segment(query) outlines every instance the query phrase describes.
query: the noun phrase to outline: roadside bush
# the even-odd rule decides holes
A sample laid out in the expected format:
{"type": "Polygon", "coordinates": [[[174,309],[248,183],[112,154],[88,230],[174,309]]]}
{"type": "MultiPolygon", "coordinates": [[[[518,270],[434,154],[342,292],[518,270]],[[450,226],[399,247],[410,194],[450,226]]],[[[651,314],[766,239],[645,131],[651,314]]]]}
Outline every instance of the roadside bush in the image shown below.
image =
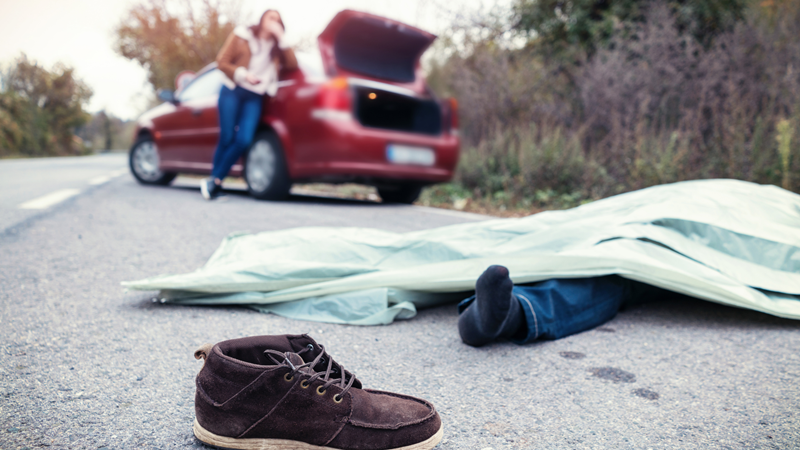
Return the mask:
{"type": "Polygon", "coordinates": [[[577,139],[565,136],[559,129],[553,130],[540,139],[536,138],[535,127],[523,128],[515,127],[499,131],[480,141],[477,146],[468,148],[463,152],[456,181],[479,197],[496,196],[502,192],[510,201],[519,202],[526,198],[536,197],[538,191],[551,191],[557,194],[576,195],[581,198],[590,198],[591,184],[607,182],[604,178],[600,167],[587,161],[577,139]]]}
{"type": "Polygon", "coordinates": [[[797,117],[800,103],[800,80],[791,68],[800,63],[800,52],[780,54],[779,43],[783,39],[756,25],[757,16],[719,36],[707,51],[689,37],[680,36],[665,7],[657,5],[648,11],[647,20],[636,33],[637,39],[617,42],[613,49],[601,51],[584,68],[578,81],[584,110],[583,126],[587,133],[583,141],[587,151],[595,155],[616,179],[625,180],[628,188],[639,188],[656,183],[698,178],[727,177],[780,185],[780,164],[774,141],[765,137],[775,133],[775,125],[786,116],[797,117]]]}
{"type": "Polygon", "coordinates": [[[527,204],[544,207],[560,207],[657,184],[704,178],[732,178],[779,185],[795,191],[800,190],[800,140],[794,131],[800,126],[800,13],[800,3],[776,0],[749,4],[738,23],[719,28],[699,41],[696,28],[685,26],[665,2],[646,2],[634,21],[618,26],[603,45],[594,46],[590,55],[579,48],[553,56],[552,35],[546,43],[532,39],[516,47],[502,38],[509,33],[488,33],[492,41],[471,43],[466,51],[452,50],[446,62],[431,67],[432,86],[442,94],[459,98],[464,151],[455,182],[475,198],[496,199],[509,207],[527,204]]]}
{"type": "Polygon", "coordinates": [[[57,63],[50,71],[29,60],[23,53],[4,73],[0,74],[0,157],[15,156],[41,156],[82,154],[86,150],[75,137],[74,131],[88,120],[89,116],[83,109],[93,92],[81,81],[73,77],[73,68],[57,63]]]}

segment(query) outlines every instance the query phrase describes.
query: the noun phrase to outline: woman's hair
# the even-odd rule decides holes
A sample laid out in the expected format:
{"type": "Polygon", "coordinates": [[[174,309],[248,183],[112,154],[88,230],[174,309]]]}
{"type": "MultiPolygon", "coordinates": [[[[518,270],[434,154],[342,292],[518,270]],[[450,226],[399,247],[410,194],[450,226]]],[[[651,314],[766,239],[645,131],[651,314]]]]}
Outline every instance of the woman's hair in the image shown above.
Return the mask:
{"type": "MultiPolygon", "coordinates": [[[[278,14],[278,22],[281,26],[285,33],[285,26],[282,20],[280,13],[276,10],[272,9],[268,9],[263,13],[258,22],[258,23],[249,27],[254,36],[258,37],[260,34],[264,18],[267,14],[273,11],[278,14]]],[[[270,53],[270,58],[274,58],[273,59],[281,57],[281,53],[277,45],[274,45],[270,53]]]]}

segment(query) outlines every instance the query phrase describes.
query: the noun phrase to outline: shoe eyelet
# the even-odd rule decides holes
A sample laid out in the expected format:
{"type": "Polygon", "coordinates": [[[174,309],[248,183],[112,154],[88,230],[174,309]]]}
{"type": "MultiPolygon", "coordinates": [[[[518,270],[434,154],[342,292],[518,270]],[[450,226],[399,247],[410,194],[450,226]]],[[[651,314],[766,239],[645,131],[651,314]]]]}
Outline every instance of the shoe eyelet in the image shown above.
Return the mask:
{"type": "Polygon", "coordinates": [[[322,395],[320,396],[325,395],[326,391],[327,390],[322,390],[322,386],[318,386],[317,390],[317,394],[322,395]]]}
{"type": "Polygon", "coordinates": [[[303,380],[302,382],[301,380],[300,386],[302,389],[306,389],[311,385],[306,381],[308,380],[303,380]]]}
{"type": "Polygon", "coordinates": [[[338,404],[339,403],[341,403],[343,399],[339,394],[337,394],[333,396],[333,401],[338,404]],[[338,401],[337,399],[338,397],[338,401]]]}
{"type": "Polygon", "coordinates": [[[292,374],[290,377],[290,373],[287,372],[284,376],[285,381],[290,382],[293,380],[294,376],[292,374]]]}
{"type": "Polygon", "coordinates": [[[308,344],[307,346],[308,350],[313,351],[314,349],[314,348],[313,344],[308,344]]]}

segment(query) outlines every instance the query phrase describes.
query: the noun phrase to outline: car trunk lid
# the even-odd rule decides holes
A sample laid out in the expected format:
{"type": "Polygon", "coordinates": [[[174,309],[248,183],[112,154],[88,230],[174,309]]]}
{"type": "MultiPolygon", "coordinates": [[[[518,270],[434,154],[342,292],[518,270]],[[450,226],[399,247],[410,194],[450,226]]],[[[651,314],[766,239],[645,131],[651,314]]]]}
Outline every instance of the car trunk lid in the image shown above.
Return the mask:
{"type": "Polygon", "coordinates": [[[345,10],[337,14],[318,38],[319,46],[326,72],[330,76],[353,76],[366,77],[394,84],[421,87],[420,57],[435,39],[435,35],[399,22],[370,14],[351,10],[345,10]]]}

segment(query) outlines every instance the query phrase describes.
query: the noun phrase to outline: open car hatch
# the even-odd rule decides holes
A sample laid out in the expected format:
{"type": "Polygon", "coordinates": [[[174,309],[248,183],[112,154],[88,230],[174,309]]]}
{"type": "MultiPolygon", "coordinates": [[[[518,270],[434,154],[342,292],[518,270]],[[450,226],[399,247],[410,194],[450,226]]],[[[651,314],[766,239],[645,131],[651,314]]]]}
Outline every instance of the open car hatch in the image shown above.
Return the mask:
{"type": "Polygon", "coordinates": [[[419,61],[422,54],[437,37],[433,34],[399,22],[370,14],[351,10],[344,10],[337,14],[318,38],[318,42],[326,72],[330,76],[361,76],[392,83],[413,84],[421,77],[419,61]]]}

